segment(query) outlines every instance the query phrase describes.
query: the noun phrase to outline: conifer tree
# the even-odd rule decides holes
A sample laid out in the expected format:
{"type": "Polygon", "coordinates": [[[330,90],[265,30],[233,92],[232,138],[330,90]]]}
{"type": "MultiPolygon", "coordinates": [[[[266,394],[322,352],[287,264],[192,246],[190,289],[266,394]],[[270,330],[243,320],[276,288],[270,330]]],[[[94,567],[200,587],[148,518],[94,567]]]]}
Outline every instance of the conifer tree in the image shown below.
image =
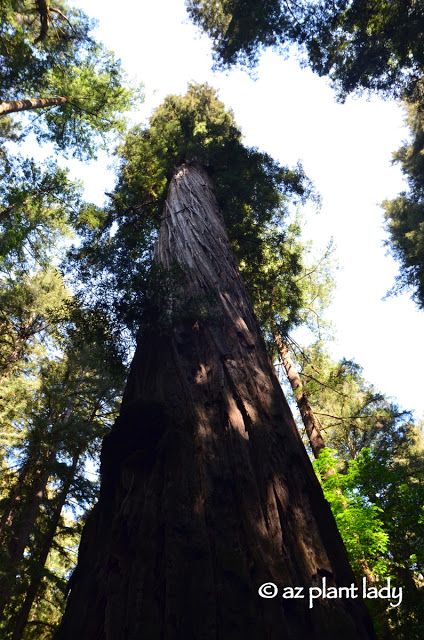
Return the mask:
{"type": "MultiPolygon", "coordinates": [[[[335,525],[314,475],[267,352],[230,245],[231,239],[239,261],[244,255],[259,265],[264,258],[261,236],[278,211],[284,192],[303,192],[301,175],[280,168],[262,153],[244,148],[232,119],[208,87],[193,86],[183,98],[169,97],[151,120],[150,129],[134,131],[129,138],[111,215],[115,213],[118,228],[111,242],[116,247],[126,241],[139,257],[143,249],[137,245],[137,229],[161,227],[154,251],[156,274],[170,274],[171,286],[144,301],[144,316],[119,418],[102,445],[100,498],[85,527],[80,546],[78,566],[70,582],[70,594],[63,622],[55,638],[139,637],[276,638],[284,635],[336,638],[373,638],[373,631],[360,599],[324,601],[310,610],[305,602],[260,599],[258,587],[271,580],[281,587],[321,585],[324,577],[339,586],[354,582],[335,525]]],[[[99,251],[104,251],[105,241],[99,240],[99,251]]]]}
{"type": "Polygon", "coordinates": [[[325,0],[318,2],[311,0],[265,0],[221,0],[211,3],[206,0],[185,0],[191,20],[211,37],[217,66],[227,67],[236,64],[253,67],[257,64],[261,51],[269,46],[286,53],[290,44],[299,45],[304,58],[316,73],[330,77],[342,100],[350,93],[376,90],[388,95],[398,97],[404,94],[419,101],[422,91],[422,77],[424,68],[423,45],[423,3],[419,0],[393,0],[388,3],[381,0],[325,0]]]}
{"type": "Polygon", "coordinates": [[[93,454],[115,411],[125,372],[119,353],[108,333],[105,318],[97,318],[72,306],[66,320],[67,327],[60,332],[60,341],[56,343],[56,350],[61,349],[63,354],[54,358],[46,356],[38,363],[40,384],[25,412],[15,417],[16,426],[21,429],[21,442],[9,449],[8,458],[10,466],[8,486],[2,486],[3,508],[1,536],[2,548],[0,574],[0,608],[4,612],[2,628],[6,637],[20,638],[33,603],[40,589],[46,562],[61,526],[63,507],[76,497],[81,510],[90,506],[95,496],[89,482],[84,479],[84,466],[88,455],[93,454]]]}
{"type": "Polygon", "coordinates": [[[398,197],[391,201],[385,201],[383,205],[385,210],[386,228],[390,234],[387,243],[390,252],[400,264],[400,271],[394,291],[406,290],[411,292],[414,300],[420,308],[424,308],[424,173],[423,168],[424,124],[422,103],[406,104],[407,114],[407,120],[412,136],[411,142],[403,145],[394,155],[394,162],[399,163],[408,182],[409,190],[400,193],[398,197]]]}
{"type": "Polygon", "coordinates": [[[137,92],[125,88],[123,74],[119,63],[109,51],[92,37],[93,22],[80,10],[72,7],[64,0],[59,0],[55,4],[40,0],[5,0],[0,6],[0,59],[2,70],[0,85],[0,120],[7,119],[2,124],[2,132],[9,136],[10,123],[19,128],[19,121],[16,117],[10,118],[10,114],[37,113],[35,117],[29,116],[31,126],[25,125],[20,134],[34,131],[40,141],[51,140],[62,151],[72,151],[74,155],[81,158],[93,156],[102,138],[124,128],[125,120],[121,114],[129,108],[137,92]]]}

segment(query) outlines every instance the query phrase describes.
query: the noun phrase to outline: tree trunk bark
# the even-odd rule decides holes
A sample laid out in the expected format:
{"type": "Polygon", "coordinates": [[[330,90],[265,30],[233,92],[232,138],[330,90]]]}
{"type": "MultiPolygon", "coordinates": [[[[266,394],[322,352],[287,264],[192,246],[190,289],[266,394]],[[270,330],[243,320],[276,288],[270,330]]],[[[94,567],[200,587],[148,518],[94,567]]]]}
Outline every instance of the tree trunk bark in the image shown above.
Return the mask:
{"type": "Polygon", "coordinates": [[[30,612],[40,586],[43,575],[43,570],[50,552],[60,519],[61,513],[64,506],[71,487],[75,479],[74,477],[81,451],[74,455],[68,474],[68,479],[64,482],[53,513],[50,519],[48,529],[44,537],[43,544],[37,562],[36,572],[31,581],[27,590],[24,602],[13,619],[13,632],[11,640],[21,640],[30,612]]]}
{"type": "Polygon", "coordinates": [[[0,520],[0,544],[2,546],[5,530],[11,528],[13,524],[13,516],[21,497],[21,491],[24,485],[33,464],[33,458],[29,457],[20,471],[17,481],[12,487],[8,501],[0,520]]]}
{"type": "MultiPolygon", "coordinates": [[[[32,485],[27,500],[20,507],[19,512],[13,520],[11,512],[8,519],[10,532],[7,543],[7,550],[2,559],[3,566],[0,572],[0,619],[10,596],[11,588],[16,581],[16,575],[19,564],[22,560],[26,548],[29,542],[50,477],[57,458],[58,445],[49,450],[43,459],[34,462],[39,467],[34,469],[31,475],[32,485]]],[[[84,369],[77,383],[72,400],[61,418],[60,427],[66,425],[72,414],[80,385],[85,374],[84,369]]],[[[3,530],[3,536],[7,536],[7,531],[3,530]]],[[[18,489],[22,491],[22,485],[18,489]]]]}
{"type": "Polygon", "coordinates": [[[11,113],[44,108],[54,106],[60,106],[65,104],[69,101],[67,97],[59,96],[48,98],[36,98],[4,102],[0,103],[0,117],[11,113]]]}
{"type": "Polygon", "coordinates": [[[273,336],[279,352],[286,374],[291,386],[309,441],[314,457],[317,459],[321,450],[325,447],[325,443],[322,437],[319,425],[308,399],[298,372],[291,358],[289,350],[277,327],[273,326],[273,336]]]}
{"type": "Polygon", "coordinates": [[[55,640],[120,640],[263,640],[300,639],[361,640],[374,638],[371,623],[361,599],[320,599],[309,609],[308,589],[327,580],[327,585],[349,586],[355,583],[338,531],[304,448],[270,360],[232,254],[222,218],[206,170],[194,164],[184,164],[177,169],[171,181],[155,255],[158,263],[170,268],[176,260],[184,273],[184,298],[180,290],[167,298],[167,311],[143,326],[124,396],[121,413],[111,433],[105,438],[102,449],[102,480],[100,498],[85,527],[81,541],[78,566],[71,579],[67,609],[55,640]],[[261,598],[257,591],[262,584],[272,581],[280,591],[275,599],[261,598]],[[304,599],[283,599],[282,588],[290,586],[303,587],[304,599]]]}
{"type": "Polygon", "coordinates": [[[46,464],[46,468],[37,470],[30,496],[27,502],[22,505],[22,510],[18,518],[15,519],[10,538],[7,545],[7,554],[4,559],[2,572],[0,574],[0,619],[2,615],[10,595],[10,591],[16,579],[16,574],[17,568],[23,557],[25,549],[28,544],[51,473],[51,469],[56,459],[56,450],[50,452],[46,464]]]}

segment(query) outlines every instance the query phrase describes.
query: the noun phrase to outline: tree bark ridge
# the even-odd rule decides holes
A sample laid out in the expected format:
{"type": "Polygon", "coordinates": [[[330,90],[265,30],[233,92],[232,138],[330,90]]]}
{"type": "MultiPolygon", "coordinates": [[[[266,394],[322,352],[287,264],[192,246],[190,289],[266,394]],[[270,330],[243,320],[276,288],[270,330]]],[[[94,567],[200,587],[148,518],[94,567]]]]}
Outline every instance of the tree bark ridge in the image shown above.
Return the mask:
{"type": "Polygon", "coordinates": [[[143,328],[124,395],[120,417],[102,446],[102,481],[100,499],[86,525],[81,542],[78,565],[70,583],[69,603],[55,640],[69,640],[82,635],[86,640],[178,640],[277,640],[303,637],[354,640],[374,638],[369,619],[361,600],[322,600],[311,610],[306,600],[262,599],[258,594],[259,585],[271,581],[280,587],[320,585],[323,574],[331,577],[334,584],[350,586],[354,581],[335,523],[303,446],[266,349],[233,256],[207,171],[195,164],[184,164],[176,170],[170,186],[155,255],[158,263],[168,268],[177,260],[185,276],[186,311],[176,313],[174,301],[168,299],[169,323],[143,328]],[[193,314],[191,303],[213,289],[215,298],[206,314],[193,314]]]}

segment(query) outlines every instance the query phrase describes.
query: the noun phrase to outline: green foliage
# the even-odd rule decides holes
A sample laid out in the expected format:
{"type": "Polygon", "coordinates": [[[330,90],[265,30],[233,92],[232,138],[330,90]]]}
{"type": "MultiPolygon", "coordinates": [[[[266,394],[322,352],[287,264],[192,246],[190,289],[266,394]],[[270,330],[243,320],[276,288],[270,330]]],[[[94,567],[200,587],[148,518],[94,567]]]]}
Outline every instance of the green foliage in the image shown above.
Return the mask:
{"type": "Polygon", "coordinates": [[[33,268],[37,265],[45,266],[50,264],[52,251],[61,239],[72,234],[73,230],[87,226],[85,211],[87,207],[83,204],[81,196],[81,185],[69,180],[67,170],[59,168],[55,162],[47,161],[43,167],[28,159],[18,157],[8,158],[3,167],[4,171],[0,183],[0,270],[7,272],[17,268],[21,270],[28,265],[33,268]]]}
{"type": "Polygon", "coordinates": [[[374,605],[373,612],[377,628],[382,626],[382,619],[386,621],[395,637],[404,640],[421,638],[421,623],[424,610],[423,561],[423,549],[424,525],[422,516],[424,505],[423,444],[422,433],[417,425],[409,424],[406,430],[392,433],[389,446],[381,447],[381,442],[373,443],[372,448],[364,448],[356,458],[340,469],[340,459],[334,450],[323,449],[318,460],[314,464],[321,479],[324,493],[330,504],[343,539],[353,568],[358,578],[366,575],[369,581],[372,575],[385,579],[390,575],[394,584],[403,589],[402,606],[384,608],[381,601],[374,605]],[[330,469],[334,470],[332,474],[325,474],[330,469]]]}
{"type": "Polygon", "coordinates": [[[313,0],[288,0],[284,3],[277,0],[219,0],[211,4],[205,0],[186,0],[187,8],[192,20],[212,38],[215,59],[219,66],[227,67],[236,63],[252,67],[257,63],[261,50],[269,46],[285,50],[290,43],[297,43],[305,51],[308,62],[314,71],[321,75],[329,75],[341,98],[354,91],[377,90],[396,96],[406,92],[417,97],[421,91],[420,82],[424,66],[423,29],[423,0],[324,0],[320,3],[313,0]]]}
{"type": "Polygon", "coordinates": [[[389,571],[394,577],[396,584],[403,586],[404,597],[401,608],[388,608],[387,614],[392,628],[396,636],[405,640],[412,638],[420,638],[422,629],[421,623],[424,609],[423,570],[423,551],[424,526],[419,514],[423,513],[424,497],[424,490],[422,433],[418,426],[410,425],[405,434],[393,434],[392,447],[383,449],[379,446],[364,451],[360,458],[354,481],[358,491],[367,496],[381,511],[381,518],[389,538],[386,556],[389,571]]]}
{"type": "Polygon", "coordinates": [[[326,498],[330,504],[357,578],[367,577],[368,582],[376,576],[384,580],[389,575],[395,585],[403,588],[403,603],[399,608],[386,607],[383,601],[376,602],[371,608],[371,613],[381,637],[387,637],[387,625],[396,636],[403,639],[420,638],[420,621],[424,612],[423,553],[424,520],[421,516],[424,504],[424,452],[422,428],[413,422],[409,413],[400,410],[387,398],[363,379],[360,366],[351,361],[333,362],[319,344],[304,353],[302,380],[314,413],[319,420],[326,446],[314,464],[326,498]]]}
{"type": "MultiPolygon", "coordinates": [[[[97,461],[101,439],[116,416],[126,374],[124,349],[106,314],[84,309],[69,292],[57,267],[58,255],[77,233],[92,237],[108,213],[83,201],[81,185],[69,180],[68,172],[49,159],[41,164],[14,154],[15,144],[1,147],[0,217],[0,607],[6,606],[0,625],[2,638],[22,637],[14,626],[27,620],[26,604],[31,610],[22,638],[50,638],[63,612],[67,579],[74,564],[84,516],[97,497],[98,483],[87,479],[86,462],[97,461]]],[[[2,108],[19,107],[14,101],[62,96],[64,105],[0,116],[0,136],[4,142],[20,143],[31,130],[41,142],[52,141],[58,149],[82,159],[93,157],[99,146],[125,130],[124,114],[138,96],[138,92],[125,88],[120,62],[89,34],[93,25],[83,13],[60,0],[52,6],[42,0],[5,0],[0,7],[0,62],[3,68],[0,80],[2,108]]]]}
{"type": "Polygon", "coordinates": [[[366,495],[360,494],[357,489],[360,460],[351,461],[343,474],[328,472],[337,468],[339,462],[335,450],[325,447],[321,452],[318,459],[313,464],[318,473],[318,477],[323,478],[322,485],[325,497],[330,504],[340,533],[344,542],[352,568],[358,577],[364,575],[365,571],[372,575],[384,578],[389,574],[386,555],[389,538],[382,521],[382,509],[370,502],[366,495]]]}
{"type": "Polygon", "coordinates": [[[269,46],[281,48],[295,38],[295,27],[298,20],[302,18],[307,5],[303,0],[295,2],[288,0],[286,4],[276,0],[266,0],[262,2],[255,0],[221,0],[211,3],[206,0],[186,0],[186,4],[190,17],[196,25],[200,26],[212,39],[215,62],[217,66],[227,67],[234,64],[246,65],[252,67],[257,63],[261,50],[269,46]]]}
{"type": "Polygon", "coordinates": [[[67,575],[75,563],[75,552],[81,531],[81,515],[90,507],[97,496],[98,486],[86,478],[85,466],[88,459],[97,459],[101,439],[116,417],[126,372],[121,353],[105,318],[84,310],[68,299],[58,313],[52,315],[55,339],[48,352],[33,359],[36,370],[30,400],[16,411],[9,426],[15,430],[15,438],[1,437],[5,471],[0,486],[0,513],[10,513],[5,524],[2,520],[0,567],[0,581],[10,579],[11,586],[2,627],[4,637],[10,637],[29,588],[38,577],[43,579],[36,590],[37,596],[26,637],[41,637],[41,631],[49,637],[63,610],[67,575]],[[12,560],[15,541],[23,534],[31,522],[25,554],[12,560]],[[36,494],[42,492],[41,502],[34,513],[36,494]],[[62,326],[59,332],[55,323],[59,315],[62,326]],[[40,560],[46,552],[46,544],[50,560],[40,560]],[[60,515],[58,508],[62,511],[63,505],[68,509],[60,515]]]}
{"type": "MultiPolygon", "coordinates": [[[[121,165],[117,186],[112,194],[105,228],[102,233],[93,232],[85,244],[73,253],[79,279],[90,283],[89,294],[115,308],[119,316],[133,332],[139,323],[143,309],[148,303],[149,280],[153,256],[152,247],[156,237],[166,196],[168,182],[177,166],[186,161],[200,162],[208,169],[213,181],[216,195],[225,220],[231,243],[248,286],[258,287],[260,281],[253,282],[254,274],[262,271],[260,287],[267,277],[270,287],[276,268],[266,275],[272,254],[276,261],[287,260],[285,249],[289,251],[291,232],[285,229],[288,202],[304,202],[306,198],[313,197],[313,190],[300,166],[292,169],[281,167],[266,154],[243,146],[240,133],[231,114],[208,85],[190,85],[185,96],[168,96],[152,117],[148,128],[136,127],[129,133],[124,144],[118,149],[121,165]],[[116,226],[108,233],[114,222],[116,226]]],[[[293,257],[293,269],[297,260],[293,257]]]]}
{"type": "Polygon", "coordinates": [[[197,161],[208,168],[213,179],[216,194],[221,206],[230,236],[236,236],[235,226],[244,222],[246,217],[251,224],[263,225],[271,219],[274,212],[281,203],[283,194],[303,199],[310,195],[311,189],[301,168],[289,169],[278,166],[267,154],[243,146],[241,133],[234,121],[233,116],[218,99],[214,90],[207,85],[191,84],[185,96],[168,96],[152,117],[148,128],[136,127],[128,135],[125,142],[118,151],[122,161],[118,185],[113,197],[118,215],[130,207],[137,207],[139,214],[158,220],[166,196],[167,184],[177,166],[183,162],[197,161]]]}
{"type": "Polygon", "coordinates": [[[391,237],[386,243],[390,251],[400,264],[401,269],[394,291],[412,290],[413,298],[420,308],[424,308],[424,154],[424,116],[421,104],[407,104],[408,122],[412,135],[412,142],[404,145],[394,155],[394,161],[400,163],[402,170],[408,181],[409,191],[401,193],[398,197],[391,201],[384,201],[383,206],[385,210],[386,227],[391,237]]]}
{"type": "Polygon", "coordinates": [[[317,6],[314,2],[308,13],[308,22],[303,25],[299,34],[299,42],[305,45],[310,65],[320,75],[329,75],[341,98],[352,92],[367,90],[377,90],[389,95],[397,97],[406,92],[410,95],[418,90],[424,67],[423,42],[424,35],[423,2],[413,0],[393,0],[389,3],[385,0],[339,0],[335,3],[329,0],[317,6]]]}
{"type": "MultiPolygon", "coordinates": [[[[92,26],[86,15],[79,10],[70,8],[61,0],[54,4],[67,17],[64,18],[55,12],[49,12],[46,32],[42,35],[42,28],[46,26],[42,15],[43,2],[35,3],[30,0],[5,0],[1,3],[0,16],[2,46],[1,51],[1,64],[3,71],[0,88],[3,101],[15,99],[20,91],[30,93],[45,89],[44,80],[46,71],[60,64],[64,57],[71,54],[72,49],[89,42],[89,32],[92,26]]],[[[49,11],[48,5],[44,10],[49,11]]]]}
{"type": "MultiPolygon", "coordinates": [[[[69,294],[59,273],[52,267],[30,275],[23,272],[3,277],[0,282],[0,427],[2,432],[1,447],[1,457],[6,460],[16,446],[20,446],[25,439],[25,428],[21,416],[27,416],[30,410],[37,410],[36,398],[41,382],[39,367],[49,345],[56,340],[60,329],[56,321],[57,316],[63,314],[63,310],[69,299],[69,294]]],[[[5,470],[3,480],[7,479],[9,474],[5,470]]]]}
{"type": "Polygon", "coordinates": [[[301,218],[297,215],[295,220],[282,231],[266,236],[265,241],[268,247],[266,260],[254,269],[242,267],[242,273],[247,283],[257,317],[265,335],[269,337],[269,350],[279,360],[278,351],[275,345],[273,335],[275,328],[286,341],[290,343],[289,333],[300,326],[306,327],[315,335],[321,338],[323,332],[327,334],[331,324],[324,319],[324,313],[331,299],[335,284],[333,273],[335,265],[332,255],[333,251],[331,240],[326,249],[318,258],[312,255],[312,243],[304,243],[301,238],[301,218]]]}
{"type": "Polygon", "coordinates": [[[60,0],[53,6],[42,0],[36,3],[29,0],[5,0],[0,6],[0,60],[2,68],[2,76],[0,82],[0,94],[4,102],[14,101],[37,97],[44,98],[62,96],[68,99],[64,106],[50,107],[29,116],[30,124],[24,131],[34,130],[40,140],[51,140],[61,151],[70,152],[79,158],[92,157],[103,138],[105,142],[109,133],[122,132],[125,125],[123,114],[139,96],[139,92],[125,88],[121,67],[112,54],[90,36],[90,31],[94,25],[82,11],[71,7],[65,2],[60,0]]]}
{"type": "Polygon", "coordinates": [[[327,445],[337,450],[340,457],[346,461],[355,459],[363,448],[377,442],[389,447],[392,430],[396,428],[401,433],[410,418],[410,413],[401,410],[383,394],[378,391],[362,377],[362,367],[353,361],[344,359],[338,362],[333,361],[324,350],[319,342],[296,356],[302,366],[301,377],[311,406],[320,423],[322,433],[327,445]]]}

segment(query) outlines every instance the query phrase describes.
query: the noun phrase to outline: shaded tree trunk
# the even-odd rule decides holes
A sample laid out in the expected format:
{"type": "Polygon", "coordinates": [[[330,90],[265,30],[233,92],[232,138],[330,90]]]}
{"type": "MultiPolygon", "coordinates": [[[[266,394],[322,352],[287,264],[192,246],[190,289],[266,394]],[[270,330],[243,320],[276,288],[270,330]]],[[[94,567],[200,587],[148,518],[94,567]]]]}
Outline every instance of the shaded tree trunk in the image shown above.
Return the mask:
{"type": "Polygon", "coordinates": [[[21,640],[31,609],[40,587],[43,576],[43,570],[50,552],[52,545],[60,520],[61,513],[72,485],[80,456],[80,452],[77,452],[74,456],[70,467],[68,471],[68,478],[64,483],[57,499],[55,508],[50,518],[48,528],[45,534],[41,550],[37,559],[37,566],[35,575],[32,577],[23,603],[13,620],[13,632],[11,640],[21,640]]]}
{"type": "MultiPolygon", "coordinates": [[[[0,617],[2,616],[10,595],[11,589],[16,580],[16,573],[30,539],[53,468],[56,462],[59,444],[56,444],[42,456],[41,460],[32,458],[34,465],[33,469],[25,470],[24,480],[31,480],[31,486],[25,488],[28,492],[25,499],[19,504],[19,494],[24,490],[24,481],[20,482],[21,478],[19,476],[17,484],[12,490],[14,497],[12,507],[5,524],[9,526],[3,528],[3,539],[8,541],[2,546],[7,547],[6,553],[2,552],[2,565],[0,573],[0,617]],[[12,514],[15,509],[16,514],[12,514]]],[[[84,370],[76,385],[72,400],[63,415],[59,415],[61,428],[67,424],[72,414],[80,384],[85,374],[84,370]]]]}
{"type": "Polygon", "coordinates": [[[309,441],[314,457],[317,459],[321,450],[325,447],[325,443],[322,437],[319,425],[308,399],[298,372],[290,355],[288,347],[280,333],[277,326],[273,326],[273,336],[279,352],[286,374],[291,386],[309,441]]]}
{"type": "Polygon", "coordinates": [[[68,98],[61,96],[56,96],[49,98],[35,98],[4,102],[0,102],[0,117],[9,114],[9,113],[25,111],[63,105],[68,102],[68,98]]]}
{"type": "Polygon", "coordinates": [[[28,544],[50,476],[52,467],[56,460],[56,450],[49,452],[45,468],[37,469],[33,477],[33,484],[29,495],[26,501],[21,505],[20,512],[14,520],[7,545],[7,551],[4,558],[2,570],[0,576],[0,618],[2,615],[5,607],[10,595],[10,591],[16,579],[16,574],[17,568],[23,557],[25,549],[28,544]]]}
{"type": "Polygon", "coordinates": [[[21,491],[31,470],[34,461],[32,457],[28,457],[23,466],[15,483],[12,488],[6,505],[3,511],[0,521],[0,544],[2,544],[5,531],[13,525],[13,518],[14,512],[19,503],[21,495],[21,491]]]}
{"type": "Polygon", "coordinates": [[[234,259],[206,170],[194,164],[184,164],[176,170],[170,185],[155,256],[158,263],[170,268],[176,260],[184,273],[184,288],[166,299],[166,309],[143,327],[125,392],[120,416],[102,446],[102,479],[100,499],[89,518],[81,540],[78,565],[69,584],[70,592],[67,608],[55,640],[139,640],[201,640],[327,639],[362,640],[374,638],[370,620],[361,599],[322,599],[309,609],[307,590],[327,579],[327,584],[350,586],[354,581],[338,531],[307,456],[269,358],[234,259]],[[261,584],[272,581],[280,588],[280,595],[274,599],[262,599],[257,592],[261,584]],[[304,587],[305,599],[282,599],[281,588],[289,586],[304,587]]]}

